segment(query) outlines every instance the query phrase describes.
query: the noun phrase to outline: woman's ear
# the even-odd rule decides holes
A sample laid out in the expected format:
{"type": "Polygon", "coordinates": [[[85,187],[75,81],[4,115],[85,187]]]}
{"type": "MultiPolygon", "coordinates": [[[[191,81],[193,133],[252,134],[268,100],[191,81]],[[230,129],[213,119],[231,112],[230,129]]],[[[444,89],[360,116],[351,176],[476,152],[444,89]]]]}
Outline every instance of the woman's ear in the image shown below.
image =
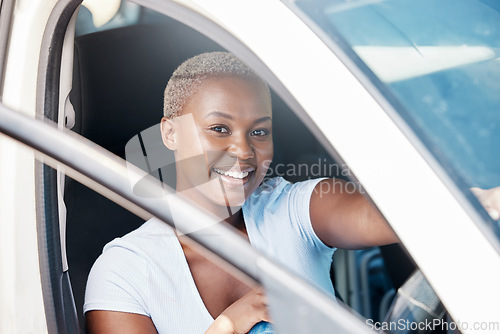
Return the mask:
{"type": "Polygon", "coordinates": [[[166,118],[168,117],[163,117],[161,120],[161,128],[162,140],[165,146],[169,149],[173,151],[176,150],[175,127],[172,119],[166,118]]]}

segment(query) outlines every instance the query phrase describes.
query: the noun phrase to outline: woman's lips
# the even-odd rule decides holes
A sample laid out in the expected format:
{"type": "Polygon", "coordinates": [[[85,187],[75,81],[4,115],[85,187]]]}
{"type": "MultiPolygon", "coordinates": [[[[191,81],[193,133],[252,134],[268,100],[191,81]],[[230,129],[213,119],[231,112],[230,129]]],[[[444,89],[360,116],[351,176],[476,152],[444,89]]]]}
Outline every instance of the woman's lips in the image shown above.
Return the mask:
{"type": "Polygon", "coordinates": [[[232,168],[232,169],[227,170],[216,168],[212,168],[213,173],[223,181],[225,185],[234,186],[241,186],[247,183],[250,177],[255,170],[252,166],[247,168],[237,169],[232,168]]]}

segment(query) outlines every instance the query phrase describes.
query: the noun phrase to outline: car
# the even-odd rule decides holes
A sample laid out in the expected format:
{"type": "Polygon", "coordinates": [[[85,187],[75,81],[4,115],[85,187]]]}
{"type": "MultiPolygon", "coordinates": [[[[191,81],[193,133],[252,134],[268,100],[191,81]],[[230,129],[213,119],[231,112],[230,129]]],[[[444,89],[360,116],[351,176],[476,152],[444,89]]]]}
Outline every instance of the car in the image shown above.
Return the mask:
{"type": "Polygon", "coordinates": [[[0,7],[0,110],[0,273],[0,331],[8,333],[69,333],[86,331],[82,311],[86,279],[91,266],[106,243],[135,229],[153,215],[185,232],[203,228],[197,222],[216,223],[188,203],[177,200],[167,203],[176,179],[171,158],[161,144],[158,127],[161,118],[163,88],[172,72],[182,61],[201,52],[226,50],[235,54],[265,80],[272,90],[275,144],[275,156],[268,177],[281,176],[295,182],[318,177],[334,177],[349,180],[347,191],[361,190],[381,212],[401,240],[401,245],[354,251],[336,250],[332,266],[332,280],[343,306],[245,244],[223,224],[214,224],[226,242],[191,235],[196,242],[230,263],[234,269],[266,287],[277,332],[291,333],[370,332],[381,329],[388,332],[427,332],[500,333],[498,313],[500,298],[500,223],[489,215],[469,188],[492,188],[500,185],[500,158],[497,147],[500,140],[500,61],[500,6],[493,0],[430,1],[388,0],[277,1],[159,0],[109,1],[48,0],[1,0],[0,7]],[[180,222],[172,218],[175,213],[186,217],[180,222]]]}

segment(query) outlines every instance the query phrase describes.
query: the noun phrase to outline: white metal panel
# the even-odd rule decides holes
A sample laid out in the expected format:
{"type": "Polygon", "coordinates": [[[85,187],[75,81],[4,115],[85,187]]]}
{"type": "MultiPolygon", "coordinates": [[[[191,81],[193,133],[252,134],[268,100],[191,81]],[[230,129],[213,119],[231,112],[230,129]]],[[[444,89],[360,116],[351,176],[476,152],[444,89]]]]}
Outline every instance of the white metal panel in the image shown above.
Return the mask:
{"type": "Polygon", "coordinates": [[[200,13],[215,19],[218,24],[226,28],[256,53],[293,94],[352,169],[383,213],[388,219],[455,319],[470,324],[469,333],[474,322],[497,321],[500,297],[500,258],[498,254],[456,200],[399,129],[346,68],[318,38],[287,8],[278,1],[261,0],[249,2],[200,0],[186,3],[191,9],[203,8],[200,13]]]}
{"type": "MultiPolygon", "coordinates": [[[[41,287],[35,217],[34,153],[1,135],[0,140],[0,237],[0,289],[2,298],[0,298],[0,333],[43,333],[47,331],[41,287]]],[[[56,0],[23,0],[16,3],[12,24],[12,29],[6,66],[3,97],[3,104],[35,117],[36,84],[41,41],[46,21],[56,0]]]]}

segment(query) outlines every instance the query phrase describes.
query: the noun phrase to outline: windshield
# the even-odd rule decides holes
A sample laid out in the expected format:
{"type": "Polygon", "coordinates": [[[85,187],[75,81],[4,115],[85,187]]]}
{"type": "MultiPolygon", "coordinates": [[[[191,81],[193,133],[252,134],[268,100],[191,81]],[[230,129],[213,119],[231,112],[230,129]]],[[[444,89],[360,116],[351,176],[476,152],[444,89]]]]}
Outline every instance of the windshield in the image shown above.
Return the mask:
{"type": "Polygon", "coordinates": [[[376,77],[374,81],[396,101],[395,108],[420,137],[437,159],[455,179],[469,187],[474,186],[488,188],[500,185],[500,155],[497,150],[500,136],[500,3],[492,0],[419,0],[330,0],[332,1],[298,2],[298,6],[336,43],[347,43],[346,52],[359,62],[369,77],[376,77]]]}

